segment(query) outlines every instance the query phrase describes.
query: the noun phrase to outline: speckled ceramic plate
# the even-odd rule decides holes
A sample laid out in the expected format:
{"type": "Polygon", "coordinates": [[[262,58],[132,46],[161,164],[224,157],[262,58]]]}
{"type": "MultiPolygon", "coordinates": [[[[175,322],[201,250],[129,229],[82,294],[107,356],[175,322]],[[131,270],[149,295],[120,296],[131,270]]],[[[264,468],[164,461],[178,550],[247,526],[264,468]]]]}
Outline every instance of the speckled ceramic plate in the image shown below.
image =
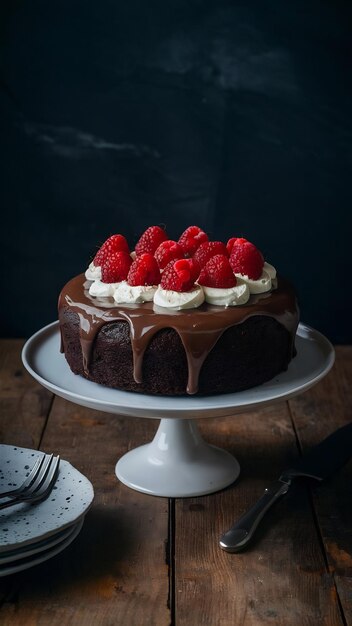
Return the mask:
{"type": "Polygon", "coordinates": [[[56,545],[67,539],[76,529],[83,522],[83,517],[81,520],[63,530],[58,532],[43,540],[25,545],[20,548],[0,553],[0,568],[6,564],[14,562],[34,555],[52,548],[56,545]]]}
{"type": "Polygon", "coordinates": [[[68,537],[67,537],[58,544],[33,556],[24,558],[11,564],[11,563],[0,567],[0,577],[10,575],[32,567],[48,560],[61,552],[72,543],[72,542],[78,535],[83,525],[84,519],[81,519],[78,523],[74,525],[74,530],[71,531],[68,537]]]}
{"type": "MultiPolygon", "coordinates": [[[[36,504],[21,503],[0,512],[0,554],[46,539],[79,521],[86,514],[92,503],[94,495],[93,488],[89,480],[65,460],[61,459],[57,481],[49,497],[45,500],[36,504]]],[[[38,451],[0,444],[0,492],[10,487],[14,488],[22,483],[37,457],[44,453],[38,451]]]]}

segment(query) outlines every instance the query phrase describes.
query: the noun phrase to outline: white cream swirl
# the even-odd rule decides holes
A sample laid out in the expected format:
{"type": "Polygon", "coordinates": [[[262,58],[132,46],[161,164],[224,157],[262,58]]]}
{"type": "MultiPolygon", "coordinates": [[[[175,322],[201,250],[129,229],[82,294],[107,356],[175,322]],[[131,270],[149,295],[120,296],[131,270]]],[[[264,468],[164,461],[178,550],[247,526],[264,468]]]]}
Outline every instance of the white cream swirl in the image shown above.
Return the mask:
{"type": "Polygon", "coordinates": [[[261,276],[256,280],[252,279],[245,275],[239,273],[235,273],[235,276],[247,284],[249,288],[250,294],[257,294],[266,292],[271,291],[272,287],[277,287],[276,270],[273,266],[266,262],[265,261],[263,268],[261,276]]]}
{"type": "Polygon", "coordinates": [[[105,283],[97,279],[90,285],[89,290],[89,295],[96,297],[106,297],[113,296],[117,287],[119,283],[105,283]]]}
{"type": "Polygon", "coordinates": [[[101,266],[95,266],[93,262],[91,262],[85,273],[85,276],[87,280],[98,280],[100,281],[102,276],[101,273],[101,266]]]}
{"type": "Polygon", "coordinates": [[[264,265],[263,270],[267,272],[271,278],[272,286],[273,289],[276,289],[278,285],[276,268],[267,262],[265,262],[264,265]]]}
{"type": "Polygon", "coordinates": [[[226,307],[244,304],[248,301],[250,294],[249,286],[244,282],[238,280],[238,282],[233,288],[216,288],[204,286],[203,287],[205,297],[205,301],[210,304],[226,307]]]}
{"type": "Polygon", "coordinates": [[[276,274],[277,274],[275,267],[267,262],[264,262],[263,270],[268,274],[272,280],[276,278],[276,274]]]}
{"type": "Polygon", "coordinates": [[[204,293],[202,287],[195,284],[191,291],[183,292],[179,292],[172,290],[161,289],[160,284],[154,295],[154,304],[161,307],[177,310],[189,309],[199,307],[204,301],[204,293]]]}
{"type": "Polygon", "coordinates": [[[155,293],[157,290],[157,286],[143,286],[145,285],[133,286],[129,285],[126,281],[122,281],[117,284],[116,288],[113,294],[114,299],[116,303],[121,304],[125,303],[128,304],[140,303],[152,301],[155,293]]]}

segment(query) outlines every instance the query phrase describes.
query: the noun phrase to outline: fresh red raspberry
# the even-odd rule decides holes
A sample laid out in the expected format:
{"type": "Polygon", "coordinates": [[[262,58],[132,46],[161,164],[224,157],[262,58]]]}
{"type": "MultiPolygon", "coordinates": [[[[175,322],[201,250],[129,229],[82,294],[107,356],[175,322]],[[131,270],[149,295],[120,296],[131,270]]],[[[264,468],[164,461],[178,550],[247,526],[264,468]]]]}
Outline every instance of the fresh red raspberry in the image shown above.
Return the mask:
{"type": "Polygon", "coordinates": [[[228,253],[225,244],[219,241],[209,241],[201,244],[196,251],[193,257],[194,261],[196,261],[201,269],[205,266],[208,260],[212,257],[219,254],[223,255],[228,256],[228,253]]]}
{"type": "Polygon", "coordinates": [[[242,274],[247,276],[251,279],[255,280],[259,279],[262,273],[264,262],[264,258],[261,252],[257,249],[255,245],[246,240],[238,239],[233,245],[230,257],[230,264],[234,273],[242,274]]]}
{"type": "Polygon", "coordinates": [[[132,260],[129,254],[123,251],[112,253],[102,266],[102,276],[101,280],[105,283],[114,283],[126,280],[130,267],[132,263],[132,260]]]}
{"type": "Polygon", "coordinates": [[[150,226],[141,236],[136,245],[135,248],[136,255],[139,256],[144,253],[154,254],[159,245],[164,241],[168,239],[167,235],[164,229],[158,226],[150,226]]]}
{"type": "Polygon", "coordinates": [[[199,284],[207,287],[220,288],[231,288],[236,285],[237,281],[229,262],[227,255],[219,254],[210,258],[201,271],[198,280],[199,284]]]}
{"type": "Polygon", "coordinates": [[[155,252],[154,256],[158,264],[160,269],[164,269],[169,262],[173,260],[180,259],[183,257],[183,251],[180,245],[176,242],[172,240],[166,240],[160,244],[155,252]]]}
{"type": "Polygon", "coordinates": [[[104,263],[113,253],[121,251],[129,254],[129,247],[125,237],[120,234],[116,234],[109,237],[103,244],[98,251],[94,258],[93,262],[95,266],[102,266],[104,263]]]}
{"type": "Polygon", "coordinates": [[[229,239],[226,245],[227,251],[228,251],[228,255],[231,255],[232,250],[233,246],[236,242],[240,242],[243,243],[247,241],[247,240],[243,238],[233,237],[229,239]]]}
{"type": "Polygon", "coordinates": [[[130,268],[127,278],[128,284],[132,286],[139,286],[158,285],[160,282],[160,271],[157,262],[151,253],[143,253],[135,259],[130,268]]]}
{"type": "Polygon", "coordinates": [[[186,292],[191,290],[194,286],[195,281],[198,277],[199,271],[198,265],[194,263],[192,259],[180,259],[175,261],[171,261],[165,268],[162,274],[161,283],[161,287],[166,290],[171,290],[179,292],[186,292]]]}
{"type": "Polygon", "coordinates": [[[197,226],[190,226],[184,231],[180,237],[178,242],[181,246],[185,255],[188,257],[192,257],[195,253],[198,247],[204,242],[208,241],[208,237],[204,231],[197,226]]]}

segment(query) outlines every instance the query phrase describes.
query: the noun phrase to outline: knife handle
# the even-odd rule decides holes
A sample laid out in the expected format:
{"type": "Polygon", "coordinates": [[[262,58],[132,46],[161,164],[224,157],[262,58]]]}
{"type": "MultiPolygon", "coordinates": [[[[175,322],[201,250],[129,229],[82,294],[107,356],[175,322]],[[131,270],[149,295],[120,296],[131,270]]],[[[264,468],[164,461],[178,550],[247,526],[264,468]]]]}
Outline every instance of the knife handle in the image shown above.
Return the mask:
{"type": "Polygon", "coordinates": [[[259,499],[244,515],[240,517],[233,527],[223,534],[220,540],[220,547],[227,552],[236,552],[247,546],[253,535],[260,521],[268,510],[277,500],[281,496],[287,493],[290,486],[291,482],[285,482],[279,479],[266,488],[263,495],[259,499]]]}

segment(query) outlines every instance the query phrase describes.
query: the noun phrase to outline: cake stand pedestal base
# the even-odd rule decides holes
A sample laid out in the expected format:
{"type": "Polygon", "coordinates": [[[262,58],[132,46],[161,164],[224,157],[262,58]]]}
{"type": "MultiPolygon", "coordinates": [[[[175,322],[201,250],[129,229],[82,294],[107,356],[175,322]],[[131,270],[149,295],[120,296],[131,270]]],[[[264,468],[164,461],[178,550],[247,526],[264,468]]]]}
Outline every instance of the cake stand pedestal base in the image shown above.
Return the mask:
{"type": "Polygon", "coordinates": [[[204,495],[215,492],[233,483],[237,478],[240,472],[240,466],[236,459],[226,451],[212,445],[207,444],[201,436],[195,421],[191,419],[181,419],[163,418],[152,442],[134,449],[125,454],[116,465],[116,475],[121,482],[134,489],[152,495],[168,497],[187,497],[204,495]]]}

